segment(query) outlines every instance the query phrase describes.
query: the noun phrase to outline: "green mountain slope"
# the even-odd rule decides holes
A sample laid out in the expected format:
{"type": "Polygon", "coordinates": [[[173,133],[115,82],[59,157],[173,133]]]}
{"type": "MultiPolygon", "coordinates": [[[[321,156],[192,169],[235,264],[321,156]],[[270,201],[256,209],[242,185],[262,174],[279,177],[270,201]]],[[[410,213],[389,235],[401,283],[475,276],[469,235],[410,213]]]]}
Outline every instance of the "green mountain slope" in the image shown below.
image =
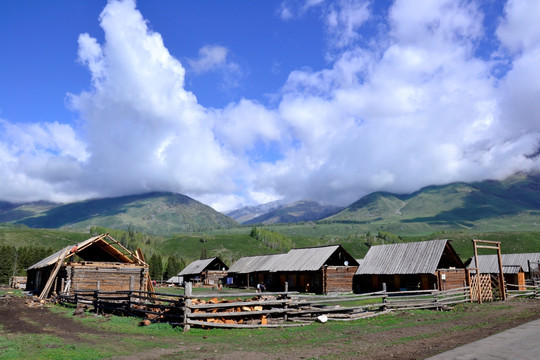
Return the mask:
{"type": "Polygon", "coordinates": [[[48,202],[43,201],[34,202],[21,204],[14,204],[6,202],[0,202],[0,223],[10,222],[22,219],[26,217],[33,216],[50,209],[55,207],[59,205],[59,204],[48,202]]]}
{"type": "Polygon", "coordinates": [[[115,229],[126,229],[130,227],[135,230],[152,234],[162,235],[183,232],[201,231],[218,228],[228,228],[238,225],[235,221],[209,207],[195,200],[183,195],[170,193],[149,193],[145,194],[84,201],[62,205],[29,217],[16,221],[17,224],[22,224],[35,228],[67,228],[79,230],[85,230],[92,226],[100,226],[115,229]]]}
{"type": "Polygon", "coordinates": [[[445,229],[472,228],[491,231],[503,229],[506,225],[509,231],[513,227],[522,224],[529,224],[533,228],[540,223],[540,177],[536,176],[516,175],[503,181],[486,181],[471,183],[454,183],[446,185],[425,187],[411,194],[403,195],[378,192],[368,195],[359,200],[339,213],[324,220],[331,222],[343,222],[381,224],[384,228],[400,233],[399,229],[421,229],[434,231],[445,229]]]}
{"type": "Polygon", "coordinates": [[[262,215],[253,218],[247,221],[242,222],[242,224],[266,224],[289,223],[294,223],[306,221],[314,221],[322,219],[339,211],[341,208],[334,206],[325,206],[318,203],[318,202],[306,200],[302,200],[294,203],[281,206],[262,215]]]}

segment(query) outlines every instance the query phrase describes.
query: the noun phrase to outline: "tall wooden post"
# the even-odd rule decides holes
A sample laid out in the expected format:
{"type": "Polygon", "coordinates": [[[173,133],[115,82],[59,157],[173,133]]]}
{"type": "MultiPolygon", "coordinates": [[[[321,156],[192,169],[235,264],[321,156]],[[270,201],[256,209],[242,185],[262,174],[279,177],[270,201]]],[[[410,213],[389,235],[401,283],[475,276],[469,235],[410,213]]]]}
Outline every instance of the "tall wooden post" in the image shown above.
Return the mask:
{"type": "Polygon", "coordinates": [[[506,300],[506,288],[504,282],[503,268],[501,251],[500,247],[500,243],[498,243],[497,246],[498,259],[499,269],[499,289],[501,296],[502,300],[506,300]]]}
{"type": "Polygon", "coordinates": [[[479,303],[482,303],[482,296],[480,280],[480,275],[478,259],[477,245],[476,240],[473,239],[474,256],[475,260],[476,272],[476,281],[477,287],[476,285],[477,291],[477,299],[479,303]]]}
{"type": "MultiPolygon", "coordinates": [[[[284,290],[286,294],[285,293],[285,298],[289,299],[288,298],[288,282],[285,282],[284,286],[284,290]]],[[[288,315],[286,310],[284,313],[284,321],[285,323],[288,319],[288,315]]],[[[284,305],[284,309],[288,309],[288,305],[286,302],[284,305]]]]}
{"type": "MultiPolygon", "coordinates": [[[[497,250],[499,274],[498,280],[498,284],[500,295],[502,300],[506,300],[506,291],[504,282],[503,269],[501,250],[500,246],[500,242],[483,240],[479,240],[473,239],[474,252],[476,267],[477,276],[481,275],[480,274],[478,259],[477,248],[480,248],[497,250]],[[478,245],[478,243],[482,244],[484,245],[478,245]]],[[[481,287],[479,277],[477,277],[478,288],[479,294],[479,302],[482,303],[481,291],[481,287]]]]}
{"type": "Polygon", "coordinates": [[[191,310],[189,307],[191,305],[192,289],[192,283],[190,282],[186,282],[185,284],[184,305],[184,331],[189,331],[190,327],[188,321],[191,310]]]}

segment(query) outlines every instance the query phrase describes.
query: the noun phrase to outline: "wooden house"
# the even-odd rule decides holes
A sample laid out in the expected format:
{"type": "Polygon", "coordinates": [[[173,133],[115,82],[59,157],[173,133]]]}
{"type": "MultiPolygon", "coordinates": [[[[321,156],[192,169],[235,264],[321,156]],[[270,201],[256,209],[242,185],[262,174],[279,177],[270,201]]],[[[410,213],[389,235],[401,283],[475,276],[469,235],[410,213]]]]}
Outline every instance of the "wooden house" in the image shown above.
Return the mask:
{"type": "Polygon", "coordinates": [[[422,290],[436,289],[445,290],[466,286],[467,282],[466,269],[460,258],[451,245],[449,240],[433,240],[428,241],[372,246],[361,263],[355,277],[355,292],[367,292],[380,291],[385,283],[387,291],[422,290]]]}
{"type": "MultiPolygon", "coordinates": [[[[538,276],[538,265],[540,262],[540,253],[520,253],[516,254],[502,254],[501,257],[505,283],[524,286],[529,281],[538,276]]],[[[479,255],[478,260],[480,272],[482,274],[499,274],[499,270],[498,255],[479,255]]],[[[474,257],[468,260],[469,263],[468,268],[472,268],[476,269],[476,265],[474,257]]]]}
{"type": "MultiPolygon", "coordinates": [[[[282,257],[287,255],[285,254],[272,254],[270,255],[266,255],[242,257],[232,264],[228,271],[228,277],[232,285],[242,287],[255,287],[259,284],[264,284],[268,287],[272,287],[271,280],[272,276],[269,274],[272,272],[274,264],[282,257]]],[[[277,290],[277,287],[272,289],[277,290]]]]}
{"type": "Polygon", "coordinates": [[[198,260],[191,263],[176,276],[182,277],[184,282],[200,283],[206,285],[217,285],[219,280],[224,278],[227,274],[228,266],[218,257],[215,257],[206,259],[198,260]]]}
{"type": "Polygon", "coordinates": [[[88,239],[77,244],[66,247],[33,265],[27,269],[27,290],[40,294],[40,297],[47,297],[50,292],[57,294],[61,293],[70,294],[77,290],[97,290],[108,291],[131,290],[145,291],[151,287],[148,271],[148,264],[144,262],[141,252],[137,255],[128,250],[106,233],[88,239]]]}
{"type": "Polygon", "coordinates": [[[358,267],[357,261],[340,245],[328,246],[294,249],[285,254],[280,254],[248,257],[239,259],[229,270],[229,274],[235,278],[237,285],[251,286],[255,287],[257,283],[262,284],[269,290],[283,291],[286,282],[289,290],[296,291],[322,293],[341,292],[352,292],[353,277],[358,267]]]}

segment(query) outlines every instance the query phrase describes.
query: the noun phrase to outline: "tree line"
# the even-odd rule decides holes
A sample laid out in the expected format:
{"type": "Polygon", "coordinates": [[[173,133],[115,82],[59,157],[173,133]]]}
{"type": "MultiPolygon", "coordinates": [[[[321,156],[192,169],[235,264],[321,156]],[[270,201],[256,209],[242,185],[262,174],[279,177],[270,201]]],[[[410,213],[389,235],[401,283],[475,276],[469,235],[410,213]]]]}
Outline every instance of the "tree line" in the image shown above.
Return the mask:
{"type": "Polygon", "coordinates": [[[289,250],[294,247],[294,243],[291,239],[280,233],[269,230],[258,228],[254,226],[251,231],[250,234],[251,237],[263,243],[267,247],[276,250],[285,252],[289,250]]]}
{"type": "Polygon", "coordinates": [[[173,276],[177,275],[186,265],[183,258],[178,259],[171,255],[165,258],[156,250],[155,245],[164,239],[160,236],[152,235],[136,231],[133,226],[129,225],[126,230],[107,229],[107,228],[96,226],[90,228],[90,235],[95,236],[107,233],[130,251],[134,251],[139,248],[142,249],[149,267],[149,271],[151,279],[156,281],[167,280],[173,276]]]}
{"type": "Polygon", "coordinates": [[[25,246],[16,248],[15,246],[9,245],[0,245],[0,284],[8,284],[11,276],[26,276],[26,269],[36,263],[50,255],[54,252],[52,248],[48,247],[25,246]]]}

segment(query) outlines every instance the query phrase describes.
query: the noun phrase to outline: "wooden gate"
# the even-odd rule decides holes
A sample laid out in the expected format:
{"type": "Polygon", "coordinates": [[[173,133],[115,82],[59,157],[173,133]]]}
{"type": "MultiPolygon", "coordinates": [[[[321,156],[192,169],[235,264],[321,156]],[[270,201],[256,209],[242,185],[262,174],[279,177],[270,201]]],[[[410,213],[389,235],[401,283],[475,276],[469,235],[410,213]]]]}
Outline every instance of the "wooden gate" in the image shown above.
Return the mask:
{"type": "Polygon", "coordinates": [[[475,302],[492,301],[493,299],[493,294],[491,282],[491,278],[490,274],[481,274],[479,275],[475,274],[471,274],[471,284],[470,288],[471,296],[471,301],[475,302]]]}

